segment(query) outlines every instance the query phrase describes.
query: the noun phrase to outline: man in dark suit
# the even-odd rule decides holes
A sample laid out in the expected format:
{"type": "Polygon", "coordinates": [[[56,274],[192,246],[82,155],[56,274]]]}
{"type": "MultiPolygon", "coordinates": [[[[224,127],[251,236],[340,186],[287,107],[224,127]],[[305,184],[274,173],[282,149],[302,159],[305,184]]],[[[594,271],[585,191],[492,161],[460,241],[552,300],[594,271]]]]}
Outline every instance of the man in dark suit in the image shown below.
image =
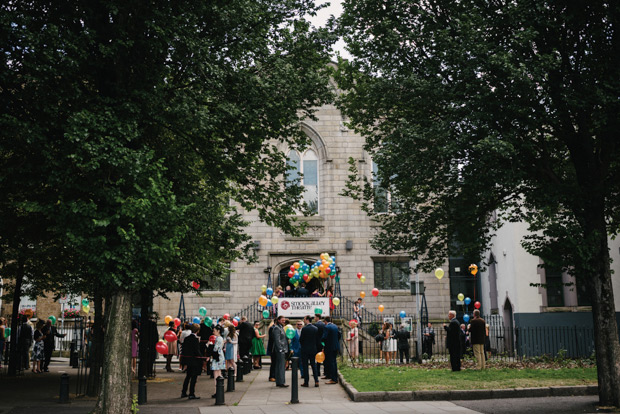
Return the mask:
{"type": "Polygon", "coordinates": [[[338,384],[338,376],[337,363],[336,359],[340,348],[339,346],[340,336],[337,326],[331,322],[331,317],[325,317],[326,324],[324,330],[322,338],[324,345],[326,372],[326,376],[330,379],[326,384],[338,384]]]}
{"type": "Polygon", "coordinates": [[[400,364],[403,364],[403,356],[407,364],[409,364],[410,354],[409,349],[409,345],[410,333],[406,330],[404,325],[400,325],[400,329],[395,334],[397,341],[397,345],[398,347],[400,364]]]}
{"type": "Polygon", "coordinates": [[[452,367],[452,371],[461,371],[461,357],[462,353],[461,338],[461,329],[458,321],[456,318],[456,312],[450,309],[448,317],[450,321],[449,325],[444,324],[443,326],[446,331],[446,346],[449,350],[451,367],[452,367]]]}
{"type": "Polygon", "coordinates": [[[65,334],[59,334],[55,326],[52,325],[52,320],[48,319],[45,326],[43,328],[42,332],[44,336],[44,362],[42,368],[43,372],[49,372],[49,365],[51,360],[52,354],[55,348],[55,337],[61,338],[65,337],[65,334]]]}
{"type": "Polygon", "coordinates": [[[275,321],[269,328],[268,333],[268,340],[266,353],[270,356],[271,364],[270,362],[269,379],[270,382],[275,382],[275,358],[273,352],[274,347],[273,346],[273,334],[275,325],[275,321]]]}
{"type": "MultiPolygon", "coordinates": [[[[317,337],[317,353],[323,351],[322,339],[325,327],[325,323],[321,319],[321,314],[315,314],[315,320],[314,325],[318,328],[317,337]]],[[[317,363],[317,374],[320,376],[321,363],[317,363]]],[[[327,377],[327,372],[325,367],[324,370],[324,376],[327,377]]]]}
{"type": "Polygon", "coordinates": [[[200,342],[197,334],[201,327],[197,324],[192,324],[190,328],[191,334],[184,339],[181,358],[181,365],[187,366],[186,373],[186,377],[183,384],[181,398],[189,397],[187,399],[200,399],[195,394],[195,387],[198,375],[201,375],[203,363],[202,355],[200,351],[200,342]],[[187,394],[188,384],[189,386],[189,395],[187,394]]]}
{"type": "Polygon", "coordinates": [[[301,283],[300,287],[297,290],[297,297],[307,297],[309,296],[309,292],[307,288],[305,283],[301,283]]]}
{"type": "Polygon", "coordinates": [[[319,342],[318,335],[318,328],[311,323],[312,316],[306,316],[304,319],[305,325],[301,330],[300,340],[301,350],[301,365],[303,368],[302,374],[304,381],[301,386],[305,387],[309,386],[309,378],[308,361],[312,369],[313,376],[315,381],[315,387],[319,386],[317,365],[315,359],[317,352],[317,342],[319,342]]]}
{"type": "Polygon", "coordinates": [[[289,343],[283,328],[285,324],[285,316],[279,316],[273,330],[273,342],[272,361],[275,360],[275,381],[277,387],[289,387],[285,382],[285,367],[286,357],[289,351],[289,343]]]}
{"type": "Polygon", "coordinates": [[[252,340],[254,336],[254,330],[253,325],[248,322],[246,317],[244,315],[241,319],[237,329],[239,337],[238,335],[239,354],[241,358],[246,356],[249,358],[250,349],[252,340]]]}
{"type": "MultiPolygon", "coordinates": [[[[200,329],[198,335],[200,342],[200,350],[202,355],[207,355],[206,351],[207,349],[209,339],[213,333],[213,329],[205,324],[204,318],[200,325],[200,329]]],[[[203,370],[206,370],[207,374],[211,374],[210,364],[207,363],[206,358],[203,361],[203,370]]]]}

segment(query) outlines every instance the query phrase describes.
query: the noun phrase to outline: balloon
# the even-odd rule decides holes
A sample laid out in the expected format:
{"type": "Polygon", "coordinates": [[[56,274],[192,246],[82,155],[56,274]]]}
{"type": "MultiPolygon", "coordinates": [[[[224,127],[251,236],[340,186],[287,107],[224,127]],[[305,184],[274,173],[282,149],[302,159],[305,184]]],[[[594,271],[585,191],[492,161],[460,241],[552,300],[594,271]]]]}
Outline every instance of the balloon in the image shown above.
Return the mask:
{"type": "Polygon", "coordinates": [[[378,309],[381,313],[382,312],[384,311],[384,307],[383,305],[379,305],[378,309]]]}
{"type": "Polygon", "coordinates": [[[470,318],[471,317],[467,314],[464,314],[463,316],[463,320],[465,323],[469,322],[470,318]]]}
{"type": "Polygon", "coordinates": [[[317,308],[314,309],[314,313],[320,315],[322,314],[322,309],[317,307],[317,308]]]}
{"type": "Polygon", "coordinates": [[[83,306],[82,309],[87,315],[90,311],[90,307],[89,305],[87,306],[83,306]]]}
{"type": "Polygon", "coordinates": [[[340,299],[338,297],[334,297],[332,300],[332,302],[334,305],[335,306],[339,306],[340,302],[340,299]]]}
{"type": "Polygon", "coordinates": [[[269,307],[273,306],[273,304],[270,299],[269,301],[268,299],[267,304],[266,306],[269,307]]]}
{"type": "Polygon", "coordinates": [[[315,357],[316,362],[321,363],[323,363],[325,359],[325,354],[322,352],[318,352],[315,357]]]}
{"type": "Polygon", "coordinates": [[[360,294],[360,296],[362,299],[365,298],[366,295],[364,291],[361,291],[360,294]]]}
{"type": "Polygon", "coordinates": [[[264,292],[262,293],[266,292],[267,287],[266,285],[262,285],[261,288],[261,292],[264,292]]]}
{"type": "Polygon", "coordinates": [[[179,318],[175,318],[174,321],[174,326],[178,328],[178,326],[182,325],[181,324],[181,320],[179,318]]]}
{"type": "Polygon", "coordinates": [[[215,335],[211,335],[208,340],[209,343],[214,344],[216,340],[216,336],[215,335]]]}
{"type": "Polygon", "coordinates": [[[201,307],[200,309],[199,307],[199,314],[203,317],[205,317],[207,313],[207,311],[205,307],[201,307]]]}
{"type": "Polygon", "coordinates": [[[56,323],[56,317],[52,315],[47,318],[51,321],[52,326],[53,325],[57,324],[56,323]]]}
{"type": "Polygon", "coordinates": [[[273,296],[273,290],[272,288],[268,288],[266,291],[266,296],[273,296]]]}
{"type": "Polygon", "coordinates": [[[401,318],[405,318],[406,316],[406,312],[403,310],[401,310],[399,315],[400,315],[401,318]]]}
{"type": "Polygon", "coordinates": [[[193,319],[193,323],[196,324],[200,324],[200,320],[201,321],[199,317],[194,317],[193,319]]]}
{"type": "Polygon", "coordinates": [[[209,327],[211,327],[213,323],[213,322],[212,318],[208,317],[207,316],[204,320],[204,324],[209,327]]]}
{"type": "Polygon", "coordinates": [[[444,270],[442,268],[438,268],[434,270],[436,271],[434,272],[437,279],[440,280],[443,278],[444,274],[444,270]]]}
{"type": "Polygon", "coordinates": [[[84,307],[89,306],[89,300],[86,298],[85,297],[82,301],[82,306],[84,307]]]}
{"type": "Polygon", "coordinates": [[[177,336],[174,331],[169,330],[164,333],[164,339],[169,342],[174,342],[178,340],[177,336]]]}
{"type": "Polygon", "coordinates": [[[262,306],[266,306],[268,302],[268,299],[263,295],[261,295],[258,300],[259,304],[262,306]]]}
{"type": "Polygon", "coordinates": [[[272,304],[277,304],[279,300],[280,299],[276,296],[273,296],[271,299],[272,304]]]}
{"type": "Polygon", "coordinates": [[[194,281],[192,283],[192,287],[197,290],[200,288],[200,284],[198,282],[194,281]]]}
{"type": "Polygon", "coordinates": [[[478,269],[477,265],[473,264],[471,264],[468,269],[471,274],[475,276],[477,274],[478,270],[478,269]]]}
{"type": "Polygon", "coordinates": [[[166,343],[162,340],[161,340],[156,344],[156,348],[157,352],[163,355],[168,353],[168,347],[166,343]]]}
{"type": "Polygon", "coordinates": [[[360,272],[358,272],[357,275],[358,279],[360,279],[363,274],[360,272]]]}
{"type": "Polygon", "coordinates": [[[467,297],[464,300],[465,305],[469,305],[471,302],[471,298],[467,297]]]}
{"type": "Polygon", "coordinates": [[[235,319],[234,320],[233,318],[232,323],[236,328],[238,325],[238,321],[235,319]]]}
{"type": "Polygon", "coordinates": [[[371,292],[374,297],[377,297],[379,294],[379,290],[377,288],[373,288],[371,292]]]}
{"type": "Polygon", "coordinates": [[[268,310],[263,310],[262,314],[263,318],[267,319],[267,317],[268,319],[270,314],[268,310]]]}
{"type": "Polygon", "coordinates": [[[230,319],[230,315],[227,313],[226,312],[223,316],[223,319],[228,320],[230,319]]]}
{"type": "Polygon", "coordinates": [[[351,326],[354,324],[358,325],[356,324],[359,322],[355,319],[353,319],[349,321],[349,326],[353,327],[351,326]]]}
{"type": "Polygon", "coordinates": [[[288,273],[288,277],[291,278],[294,276],[294,271],[289,271],[288,273]]]}
{"type": "Polygon", "coordinates": [[[286,337],[289,339],[293,339],[295,337],[296,333],[295,329],[290,329],[286,331],[286,337]]]}
{"type": "Polygon", "coordinates": [[[289,269],[291,270],[289,271],[294,271],[295,269],[294,265],[291,265],[289,269]]]}
{"type": "Polygon", "coordinates": [[[457,297],[459,301],[463,301],[464,299],[464,295],[463,293],[459,293],[457,296],[457,297]]]}
{"type": "Polygon", "coordinates": [[[238,316],[234,316],[236,317],[232,318],[238,322],[240,321],[240,317],[238,316]]]}
{"type": "Polygon", "coordinates": [[[166,315],[165,318],[165,324],[168,325],[173,319],[170,315],[166,315]]]}
{"type": "Polygon", "coordinates": [[[477,300],[474,304],[474,306],[477,310],[478,309],[481,307],[481,303],[478,301],[477,300]]]}
{"type": "Polygon", "coordinates": [[[300,267],[300,263],[299,262],[295,262],[293,265],[293,266],[297,271],[300,267]]]}
{"type": "Polygon", "coordinates": [[[5,338],[8,338],[9,337],[11,333],[11,329],[10,327],[6,327],[4,332],[5,338]]]}
{"type": "Polygon", "coordinates": [[[361,283],[365,283],[366,279],[366,277],[362,275],[360,278],[361,283]]]}

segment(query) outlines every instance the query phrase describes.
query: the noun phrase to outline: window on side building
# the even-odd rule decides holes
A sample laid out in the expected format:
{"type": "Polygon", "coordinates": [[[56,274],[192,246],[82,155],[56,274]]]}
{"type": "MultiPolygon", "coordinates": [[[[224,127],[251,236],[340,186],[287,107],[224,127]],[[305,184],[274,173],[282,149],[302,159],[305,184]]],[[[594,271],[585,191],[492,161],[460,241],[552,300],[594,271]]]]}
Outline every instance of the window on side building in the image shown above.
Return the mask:
{"type": "Polygon", "coordinates": [[[410,290],[410,277],[409,260],[403,260],[375,259],[374,264],[374,286],[379,289],[388,290],[410,290]]]}

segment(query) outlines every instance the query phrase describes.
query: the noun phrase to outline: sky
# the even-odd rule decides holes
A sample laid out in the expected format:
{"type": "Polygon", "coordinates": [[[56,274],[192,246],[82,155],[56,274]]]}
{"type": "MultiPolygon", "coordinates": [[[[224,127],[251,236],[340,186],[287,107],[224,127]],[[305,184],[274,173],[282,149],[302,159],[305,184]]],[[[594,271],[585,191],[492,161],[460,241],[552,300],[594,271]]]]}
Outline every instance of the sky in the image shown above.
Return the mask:
{"type": "MultiPolygon", "coordinates": [[[[331,15],[338,17],[342,12],[343,8],[340,0],[324,1],[317,0],[315,4],[320,5],[330,3],[329,6],[319,11],[315,17],[310,17],[309,19],[312,23],[314,25],[318,27],[323,27],[331,15]]],[[[350,58],[350,54],[347,53],[344,47],[344,42],[340,39],[334,46],[334,50],[340,53],[343,58],[350,58]]],[[[335,61],[335,54],[334,59],[335,61]]]]}

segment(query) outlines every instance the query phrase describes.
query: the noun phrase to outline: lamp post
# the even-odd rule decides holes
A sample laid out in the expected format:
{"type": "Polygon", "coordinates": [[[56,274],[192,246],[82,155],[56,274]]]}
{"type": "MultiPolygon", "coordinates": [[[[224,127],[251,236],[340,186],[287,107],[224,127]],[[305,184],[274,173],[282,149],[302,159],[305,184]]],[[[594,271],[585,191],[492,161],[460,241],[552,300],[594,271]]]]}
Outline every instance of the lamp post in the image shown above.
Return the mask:
{"type": "Polygon", "coordinates": [[[416,282],[415,280],[416,286],[416,327],[417,345],[417,349],[418,363],[421,363],[422,341],[421,313],[420,300],[420,292],[419,277],[419,273],[417,269],[417,258],[414,262],[414,267],[416,282]]]}

